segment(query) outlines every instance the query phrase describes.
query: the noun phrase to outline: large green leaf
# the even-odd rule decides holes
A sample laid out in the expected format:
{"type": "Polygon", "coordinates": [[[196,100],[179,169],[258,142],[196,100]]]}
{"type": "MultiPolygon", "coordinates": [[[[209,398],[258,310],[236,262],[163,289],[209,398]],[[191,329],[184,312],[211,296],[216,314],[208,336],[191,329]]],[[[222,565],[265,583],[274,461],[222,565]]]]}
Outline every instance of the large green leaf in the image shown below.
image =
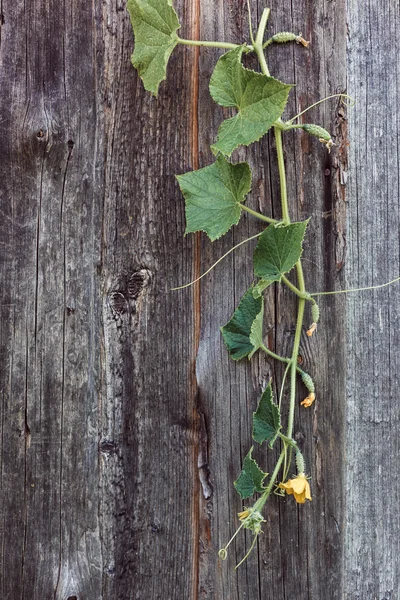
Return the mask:
{"type": "Polygon", "coordinates": [[[253,413],[253,439],[257,442],[261,444],[265,441],[270,441],[270,446],[273,443],[281,427],[279,407],[273,402],[273,396],[271,382],[270,382],[260,398],[256,412],[253,413]]]}
{"type": "Polygon", "coordinates": [[[268,280],[264,279],[262,279],[256,283],[253,288],[253,294],[256,298],[261,296],[264,290],[270,286],[273,282],[273,281],[268,280]]]}
{"type": "Polygon", "coordinates": [[[239,360],[247,356],[251,357],[254,352],[261,346],[252,344],[257,343],[262,337],[263,305],[263,297],[254,298],[252,287],[243,296],[238,307],[229,322],[221,328],[223,338],[232,359],[239,360]]]}
{"type": "Polygon", "coordinates": [[[228,52],[219,59],[212,75],[210,83],[210,92],[214,100],[222,106],[237,108],[238,112],[235,116],[224,121],[219,128],[217,141],[211,148],[228,156],[240,145],[247,145],[260,139],[283,113],[291,86],[257,72],[244,68],[241,63],[243,47],[241,46],[228,52]]]}
{"type": "Polygon", "coordinates": [[[157,96],[159,83],[166,78],[166,69],[169,58],[178,41],[177,31],[180,25],[177,15],[172,5],[172,0],[128,0],[127,6],[130,16],[135,38],[135,46],[131,60],[143,81],[145,89],[157,96]]]}
{"type": "Polygon", "coordinates": [[[254,252],[254,274],[270,281],[279,281],[283,275],[291,270],[300,258],[302,253],[302,243],[308,221],[293,223],[287,226],[270,224],[261,235],[254,252]]]}
{"type": "Polygon", "coordinates": [[[247,163],[230,164],[221,154],[214,164],[201,169],[177,176],[178,182],[186,201],[186,233],[198,231],[205,231],[213,241],[227,232],[233,224],[237,224],[240,218],[241,210],[239,203],[243,202],[251,187],[251,170],[247,163]]]}
{"type": "Polygon", "coordinates": [[[234,483],[235,488],[242,498],[242,499],[247,498],[253,495],[255,491],[262,493],[264,490],[263,481],[268,474],[261,470],[254,459],[252,459],[252,454],[253,448],[252,446],[249,452],[244,459],[241,473],[237,480],[234,483]]]}
{"type": "MultiPolygon", "coordinates": [[[[250,360],[253,355],[263,344],[263,329],[264,307],[264,302],[262,303],[262,309],[255,318],[251,327],[250,333],[249,340],[253,347],[253,349],[248,356],[250,360]]],[[[253,299],[254,297],[254,290],[253,293],[253,299]]]]}

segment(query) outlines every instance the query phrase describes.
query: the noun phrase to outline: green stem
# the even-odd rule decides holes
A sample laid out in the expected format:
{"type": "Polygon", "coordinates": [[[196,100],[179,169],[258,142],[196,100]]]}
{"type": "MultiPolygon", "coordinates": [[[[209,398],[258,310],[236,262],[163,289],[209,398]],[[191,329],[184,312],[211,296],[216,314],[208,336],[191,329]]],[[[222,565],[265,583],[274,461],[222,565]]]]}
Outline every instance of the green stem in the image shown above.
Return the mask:
{"type": "Polygon", "coordinates": [[[312,302],[315,303],[311,297],[307,292],[302,292],[293,284],[283,275],[281,278],[282,280],[285,284],[290,289],[299,297],[312,302]]]}
{"type": "Polygon", "coordinates": [[[287,194],[286,175],[285,168],[283,148],[282,139],[282,132],[280,128],[274,126],[274,132],[276,143],[277,154],[279,175],[280,181],[281,204],[282,210],[282,218],[285,225],[290,224],[290,220],[288,207],[287,194]]]}
{"type": "MultiPolygon", "coordinates": [[[[305,299],[300,297],[298,305],[298,310],[295,335],[292,352],[292,360],[294,361],[291,366],[290,381],[290,396],[289,413],[287,431],[286,435],[290,438],[292,437],[293,429],[295,405],[296,393],[296,363],[299,352],[300,342],[304,317],[305,299]]],[[[298,277],[299,289],[301,292],[305,292],[304,276],[300,259],[296,264],[297,276],[298,277]]]]}
{"type": "Polygon", "coordinates": [[[271,492],[276,480],[283,461],[285,456],[285,449],[282,449],[279,457],[269,481],[269,483],[267,487],[263,493],[253,506],[254,510],[261,511],[265,504],[271,492]]]}
{"type": "Polygon", "coordinates": [[[278,432],[278,437],[281,439],[290,446],[295,447],[297,447],[297,442],[291,438],[290,438],[286,436],[280,432],[278,432]]]}
{"type": "MultiPolygon", "coordinates": [[[[227,42],[207,41],[188,40],[180,38],[178,38],[177,42],[184,45],[195,46],[210,47],[226,49],[234,49],[240,46],[237,44],[227,42]]],[[[250,46],[246,47],[250,50],[250,46]]]]}
{"type": "Polygon", "coordinates": [[[242,209],[257,218],[264,221],[269,223],[276,224],[278,223],[278,221],[272,218],[265,216],[262,214],[258,212],[251,209],[245,205],[238,203],[241,208],[242,209]]]}
{"type": "MultiPolygon", "coordinates": [[[[289,365],[292,363],[293,358],[291,358],[283,357],[277,354],[270,350],[264,345],[262,344],[259,348],[266,353],[266,354],[272,358],[289,365]]],[[[303,371],[297,364],[297,355],[296,358],[296,369],[300,375],[304,372],[303,371]]]]}
{"type": "MultiPolygon", "coordinates": [[[[301,262],[300,260],[296,263],[296,267],[298,282],[298,288],[296,288],[300,294],[294,342],[292,351],[290,373],[290,398],[288,424],[286,434],[288,438],[292,438],[296,393],[296,383],[297,357],[299,352],[301,333],[303,324],[306,292],[304,278],[301,262]]],[[[280,119],[274,126],[274,133],[276,142],[278,166],[280,182],[280,186],[282,217],[285,226],[291,223],[289,214],[287,194],[286,175],[283,149],[282,138],[282,129],[286,128],[280,119]]],[[[262,71],[266,77],[270,75],[266,61],[262,45],[262,41],[269,12],[266,15],[264,10],[254,46],[260,65],[262,71]]],[[[283,449],[273,472],[271,476],[270,483],[256,505],[261,504],[256,508],[261,509],[264,505],[270,493],[278,474],[285,455],[285,450],[283,449]]]]}
{"type": "Polygon", "coordinates": [[[259,25],[256,36],[255,42],[255,46],[257,45],[261,47],[262,50],[262,48],[265,31],[267,23],[270,13],[270,9],[268,8],[264,8],[259,25]]]}
{"type": "MultiPolygon", "coordinates": [[[[296,391],[296,377],[297,357],[299,353],[300,340],[304,317],[304,313],[306,292],[303,271],[300,259],[296,264],[296,268],[298,281],[299,301],[295,335],[292,352],[292,361],[290,375],[290,394],[289,413],[287,431],[287,437],[292,438],[294,418],[296,391]]],[[[274,127],[274,131],[277,149],[278,165],[280,181],[282,214],[284,225],[289,225],[291,221],[289,215],[287,193],[286,176],[282,140],[282,131],[278,127],[274,127]]]]}
{"type": "Polygon", "coordinates": [[[270,76],[269,68],[268,67],[263,50],[263,42],[265,30],[271,9],[265,8],[262,15],[256,37],[253,47],[257,55],[260,65],[262,71],[265,76],[270,76]]]}
{"type": "Polygon", "coordinates": [[[273,358],[281,362],[288,363],[292,362],[291,361],[291,359],[286,357],[283,357],[279,355],[274,353],[273,351],[269,350],[266,346],[262,344],[260,347],[261,351],[262,350],[268,355],[272,358],[273,358]]]}

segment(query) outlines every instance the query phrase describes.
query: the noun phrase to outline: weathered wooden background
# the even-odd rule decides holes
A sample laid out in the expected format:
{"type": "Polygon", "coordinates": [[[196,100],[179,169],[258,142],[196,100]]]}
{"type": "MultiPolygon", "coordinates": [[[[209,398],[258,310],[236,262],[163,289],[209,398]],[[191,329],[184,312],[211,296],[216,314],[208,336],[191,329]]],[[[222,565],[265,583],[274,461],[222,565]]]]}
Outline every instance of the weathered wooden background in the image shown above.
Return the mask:
{"type": "MultiPolygon", "coordinates": [[[[299,411],[295,429],[312,477],[313,502],[303,506],[273,496],[267,505],[265,530],[253,555],[239,571],[232,570],[251,540],[240,535],[223,564],[216,553],[234,531],[241,505],[232,485],[251,442],[251,413],[269,377],[278,382],[283,370],[259,356],[251,364],[230,362],[218,333],[252,279],[250,248],[242,247],[196,287],[175,293],[169,289],[198,275],[232,245],[259,230],[259,224],[246,215],[234,231],[212,245],[204,236],[184,236],[184,205],[173,175],[210,164],[210,146],[223,113],[208,97],[208,81],[219,51],[179,47],[174,53],[158,100],[147,96],[130,63],[133,38],[124,0],[85,2],[81,0],[0,0],[0,352],[1,435],[0,452],[0,600],[263,599],[397,600],[400,596],[398,387],[399,381],[399,288],[321,299],[322,319],[317,336],[302,339],[301,353],[318,386],[315,407],[299,411]]],[[[294,45],[269,49],[270,72],[296,85],[287,110],[288,117],[324,96],[347,90],[357,98],[356,107],[348,111],[336,99],[313,110],[308,117],[333,131],[337,144],[331,155],[305,134],[285,135],[291,213],[298,220],[312,215],[304,264],[310,291],[379,284],[399,274],[399,8],[397,0],[367,3],[355,0],[273,0],[269,31],[291,30],[312,41],[309,49],[294,45]]],[[[175,4],[182,20],[182,38],[247,40],[246,3],[242,0],[181,0],[175,4]]],[[[273,142],[268,136],[250,150],[240,152],[256,169],[249,206],[279,215],[277,169],[273,142]]],[[[265,323],[269,344],[285,354],[293,336],[295,305],[290,295],[278,288],[269,292],[265,323]]],[[[266,470],[274,464],[271,456],[257,455],[266,470]]],[[[253,21],[261,14],[263,3],[253,1],[253,21]]]]}

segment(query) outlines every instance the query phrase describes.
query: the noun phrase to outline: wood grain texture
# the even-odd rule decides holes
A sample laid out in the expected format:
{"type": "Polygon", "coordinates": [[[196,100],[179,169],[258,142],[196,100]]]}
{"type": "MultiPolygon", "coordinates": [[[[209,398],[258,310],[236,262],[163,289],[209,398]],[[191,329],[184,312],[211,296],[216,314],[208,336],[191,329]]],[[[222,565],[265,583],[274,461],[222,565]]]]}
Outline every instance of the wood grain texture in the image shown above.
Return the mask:
{"type": "MultiPolygon", "coordinates": [[[[133,38],[124,0],[102,3],[0,0],[0,295],[1,400],[0,599],[112,600],[177,599],[255,600],[262,598],[395,600],[398,596],[398,489],[391,484],[398,454],[397,411],[398,288],[346,299],[342,296],[321,299],[321,324],[315,338],[302,337],[301,355],[316,384],[317,402],[310,410],[299,409],[294,428],[312,479],[313,502],[304,506],[273,496],[268,503],[263,536],[250,560],[235,573],[232,568],[247,550],[251,538],[239,535],[224,564],[216,554],[234,531],[241,504],[232,484],[251,443],[251,414],[269,377],[277,388],[283,369],[258,355],[251,363],[230,361],[219,333],[252,280],[251,248],[243,246],[196,287],[171,294],[170,287],[190,280],[237,242],[261,230],[248,214],[230,234],[212,244],[202,235],[184,237],[184,207],[174,175],[212,162],[209,146],[225,113],[208,95],[208,81],[220,51],[179,47],[174,51],[158,100],[147,95],[130,64],[133,38]],[[373,483],[374,501],[365,502],[365,473],[373,483]]],[[[349,44],[346,58],[346,0],[272,1],[269,31],[293,30],[311,41],[309,49],[289,44],[267,50],[271,73],[295,85],[286,113],[289,117],[324,96],[346,90],[346,74],[359,106],[351,114],[352,138],[366,143],[351,146],[351,195],[347,195],[347,112],[338,100],[319,106],[304,118],[329,128],[337,144],[331,154],[304,133],[284,134],[291,216],[299,220],[312,215],[304,258],[307,286],[311,291],[343,289],[346,258],[346,203],[349,198],[347,285],[366,285],[395,277],[399,269],[397,120],[379,122],[380,109],[398,116],[394,83],[398,68],[395,43],[400,14],[393,0],[381,8],[348,0],[349,44]]],[[[182,22],[181,37],[241,41],[248,39],[246,1],[181,0],[175,3],[182,22]]],[[[248,160],[254,171],[249,206],[279,217],[279,190],[274,140],[270,136],[233,157],[248,160]]],[[[289,355],[293,338],[296,302],[278,286],[268,292],[265,319],[268,346],[289,355]]],[[[265,470],[273,468],[274,454],[256,451],[265,470]]],[[[253,24],[259,19],[264,5],[253,2],[253,24]]]]}
{"type": "MultiPolygon", "coordinates": [[[[383,600],[397,599],[400,595],[399,488],[397,479],[399,450],[399,412],[398,408],[400,321],[400,288],[398,283],[390,288],[350,295],[347,300],[348,321],[347,350],[347,422],[346,507],[347,523],[345,553],[345,599],[354,600],[367,598],[383,600]]],[[[350,163],[348,225],[349,255],[346,274],[347,287],[367,286],[386,282],[399,275],[400,220],[399,207],[399,110],[398,87],[399,76],[398,47],[394,43],[400,23],[398,2],[364,4],[351,0],[348,4],[349,35],[348,52],[348,71],[349,93],[356,98],[356,106],[350,111],[350,163]]]]}
{"type": "MultiPolygon", "coordinates": [[[[268,597],[319,598],[341,598],[341,551],[343,539],[343,498],[341,456],[343,452],[344,368],[344,344],[343,298],[321,302],[323,316],[319,334],[311,340],[303,336],[301,350],[306,367],[315,379],[318,401],[310,411],[299,412],[295,425],[296,437],[307,458],[314,491],[313,504],[305,507],[296,507],[292,499],[271,498],[266,508],[266,520],[256,554],[232,577],[233,567],[244,555],[251,540],[242,534],[232,546],[226,565],[215,564],[215,553],[230,537],[237,526],[235,514],[242,506],[231,482],[239,474],[242,460],[251,445],[251,416],[262,390],[271,376],[276,387],[282,375],[282,369],[259,356],[251,363],[235,364],[228,359],[219,334],[219,326],[229,319],[240,298],[252,281],[251,249],[242,247],[202,283],[202,330],[197,365],[201,404],[208,426],[210,480],[214,491],[212,497],[202,500],[203,529],[211,531],[210,542],[202,541],[203,560],[200,573],[200,596],[231,599],[268,597]]],[[[338,146],[329,157],[317,142],[301,134],[284,136],[291,216],[299,220],[313,215],[304,262],[308,287],[313,290],[332,289],[341,285],[342,277],[345,211],[343,186],[339,183],[339,172],[345,168],[344,129],[342,111],[336,102],[306,116],[333,130],[338,146]]],[[[345,89],[345,24],[344,3],[303,3],[293,6],[272,2],[269,31],[301,31],[311,44],[308,50],[295,45],[270,48],[268,54],[271,73],[297,86],[286,111],[289,117],[318,99],[345,89]]],[[[268,136],[250,150],[238,152],[235,157],[247,158],[254,168],[253,191],[249,199],[249,207],[280,217],[279,188],[274,143],[268,136]]],[[[290,354],[295,322],[295,303],[289,294],[278,288],[268,292],[265,321],[268,345],[283,356],[290,354]]],[[[233,3],[202,3],[202,39],[213,39],[222,32],[225,40],[232,41],[247,39],[246,3],[241,3],[239,12],[233,3]]],[[[235,243],[261,230],[259,224],[246,216],[236,230],[211,246],[204,240],[204,268],[235,243]]],[[[212,160],[208,146],[222,117],[222,109],[204,104],[200,116],[202,137],[199,151],[205,165],[212,160]]],[[[217,53],[208,51],[201,53],[201,88],[204,94],[217,53]]],[[[261,463],[269,472],[274,467],[273,458],[256,451],[261,463]]],[[[264,8],[260,2],[253,17],[254,24],[264,8]]],[[[299,400],[307,394],[301,388],[299,400]]]]}
{"type": "Polygon", "coordinates": [[[1,56],[1,274],[2,354],[5,358],[1,372],[2,407],[1,598],[34,598],[100,597],[102,568],[98,510],[98,414],[101,322],[98,266],[101,248],[101,210],[98,206],[103,167],[102,150],[97,141],[99,123],[96,108],[96,33],[93,24],[97,16],[91,11],[54,2],[29,4],[2,1],[1,56]]]}

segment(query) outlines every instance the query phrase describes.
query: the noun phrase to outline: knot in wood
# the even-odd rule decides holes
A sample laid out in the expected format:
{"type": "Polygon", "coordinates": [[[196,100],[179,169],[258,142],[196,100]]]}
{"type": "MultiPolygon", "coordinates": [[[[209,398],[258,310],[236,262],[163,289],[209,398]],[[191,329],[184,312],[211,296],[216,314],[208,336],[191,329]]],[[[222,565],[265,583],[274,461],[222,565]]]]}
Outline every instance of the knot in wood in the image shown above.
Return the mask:
{"type": "Polygon", "coordinates": [[[108,454],[112,454],[117,452],[117,443],[112,440],[104,439],[106,440],[101,441],[99,447],[99,448],[102,453],[108,454]]]}
{"type": "Polygon", "coordinates": [[[108,299],[110,307],[112,311],[115,316],[119,316],[125,313],[127,309],[127,302],[125,297],[122,292],[118,291],[113,291],[109,293],[109,297],[108,299]]]}
{"type": "Polygon", "coordinates": [[[151,276],[148,270],[143,268],[133,273],[129,278],[127,285],[127,291],[130,298],[134,300],[138,298],[138,297],[148,285],[150,281],[151,276]]]}

